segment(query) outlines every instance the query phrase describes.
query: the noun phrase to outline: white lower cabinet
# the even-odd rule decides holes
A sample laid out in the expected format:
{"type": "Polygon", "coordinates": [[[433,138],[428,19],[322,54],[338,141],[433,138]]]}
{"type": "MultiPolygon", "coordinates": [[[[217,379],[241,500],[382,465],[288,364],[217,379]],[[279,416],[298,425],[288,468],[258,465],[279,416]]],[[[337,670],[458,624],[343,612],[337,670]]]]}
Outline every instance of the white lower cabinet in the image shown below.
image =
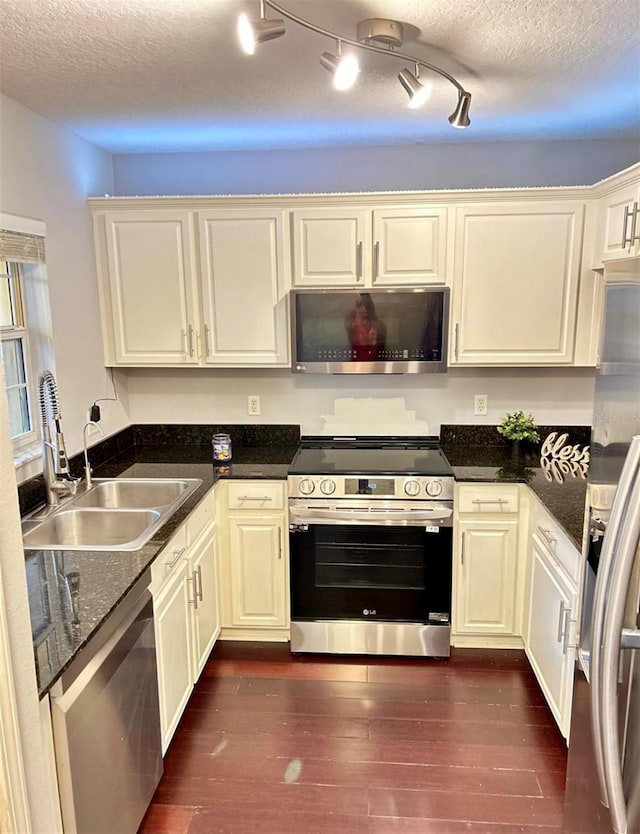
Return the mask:
{"type": "Polygon", "coordinates": [[[534,533],[532,544],[532,560],[529,615],[526,632],[526,653],[551,710],[563,735],[568,738],[570,721],[575,649],[575,618],[577,594],[575,587],[566,579],[550,557],[549,552],[538,536],[534,533]]]}
{"type": "Polygon", "coordinates": [[[224,535],[220,539],[220,579],[222,635],[230,639],[288,640],[289,635],[288,542],[288,530],[286,522],[285,483],[274,481],[233,481],[218,485],[220,512],[226,514],[224,535]]]}
{"type": "Polygon", "coordinates": [[[194,677],[191,646],[192,642],[192,627],[190,607],[191,603],[189,591],[189,562],[182,558],[173,571],[171,577],[154,600],[154,614],[162,743],[162,750],[164,755],[186,705],[192,689],[194,677]]]}
{"type": "Polygon", "coordinates": [[[515,635],[516,631],[516,582],[518,543],[518,518],[511,520],[483,521],[461,521],[458,526],[460,563],[458,569],[455,631],[459,634],[515,635]]]}
{"type": "Polygon", "coordinates": [[[453,586],[453,644],[480,647],[520,647],[523,572],[520,566],[520,547],[519,488],[517,484],[477,484],[459,485],[456,494],[456,513],[454,527],[453,586]]]}
{"type": "Polygon", "coordinates": [[[216,556],[216,525],[211,519],[213,512],[213,493],[203,500],[210,503],[211,512],[204,512],[199,507],[192,515],[199,517],[197,526],[187,524],[178,531],[152,566],[151,588],[154,600],[154,616],[163,756],[166,751],[192,691],[220,632],[216,556]]]}

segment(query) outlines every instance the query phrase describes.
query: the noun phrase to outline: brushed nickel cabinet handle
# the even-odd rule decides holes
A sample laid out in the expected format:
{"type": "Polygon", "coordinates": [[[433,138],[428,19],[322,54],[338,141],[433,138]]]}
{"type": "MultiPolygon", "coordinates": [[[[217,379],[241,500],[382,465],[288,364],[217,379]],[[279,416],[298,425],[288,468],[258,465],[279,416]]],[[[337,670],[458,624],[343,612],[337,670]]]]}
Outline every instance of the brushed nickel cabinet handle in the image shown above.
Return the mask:
{"type": "Polygon", "coordinates": [[[239,501],[271,501],[273,500],[272,496],[250,496],[244,495],[239,497],[239,501]]]}
{"type": "Polygon", "coordinates": [[[181,549],[174,551],[174,559],[165,562],[167,568],[172,569],[178,562],[180,560],[186,549],[186,547],[181,548],[181,549]]]}
{"type": "Polygon", "coordinates": [[[557,638],[557,642],[561,642],[563,638],[564,628],[564,618],[566,611],[564,601],[560,601],[558,620],[557,638]]]}
{"type": "Polygon", "coordinates": [[[361,240],[357,245],[356,254],[356,270],[357,274],[356,276],[358,280],[361,280],[363,276],[363,244],[361,240]]]}
{"type": "Polygon", "coordinates": [[[195,574],[197,581],[195,584],[196,592],[200,602],[204,601],[203,600],[203,595],[202,572],[202,565],[198,565],[196,569],[195,574]]]}
{"type": "Polygon", "coordinates": [[[210,355],[210,351],[209,334],[210,333],[209,326],[205,323],[204,328],[205,355],[207,359],[210,355]]]}
{"type": "Polygon", "coordinates": [[[193,358],[194,352],[193,327],[190,323],[188,326],[188,348],[189,356],[193,358]]]}
{"type": "Polygon", "coordinates": [[[492,505],[496,504],[501,506],[509,503],[508,499],[499,498],[495,499],[473,499],[472,503],[479,506],[485,504],[492,505]]]}
{"type": "Polygon", "coordinates": [[[464,565],[464,561],[465,541],[465,532],[463,532],[461,536],[461,565],[464,565]]]}
{"type": "Polygon", "coordinates": [[[636,204],[634,202],[634,207],[625,206],[624,210],[623,225],[623,231],[622,248],[632,245],[633,241],[633,224],[632,226],[631,233],[629,237],[627,235],[627,228],[629,219],[634,216],[635,208],[636,204]]]}
{"type": "Polygon", "coordinates": [[[282,560],[282,528],[278,526],[278,558],[282,560]]]}
{"type": "Polygon", "coordinates": [[[459,354],[459,323],[455,323],[454,340],[454,356],[457,361],[459,354]]]}
{"type": "Polygon", "coordinates": [[[632,223],[630,237],[630,245],[633,246],[636,242],[640,240],[640,232],[636,233],[636,229],[638,217],[639,212],[640,214],[640,209],[637,202],[634,202],[632,223]]]}
{"type": "Polygon", "coordinates": [[[558,540],[553,536],[552,536],[550,531],[544,529],[538,525],[538,530],[542,537],[549,546],[555,549],[555,546],[558,540]]]}
{"type": "Polygon", "coordinates": [[[194,593],[194,598],[187,601],[194,606],[194,610],[197,610],[198,606],[198,595],[197,586],[196,571],[192,571],[192,575],[187,577],[187,582],[193,583],[194,593]]]}
{"type": "Polygon", "coordinates": [[[377,240],[374,245],[374,257],[373,278],[374,283],[379,276],[379,264],[380,248],[380,244],[377,240]]]}

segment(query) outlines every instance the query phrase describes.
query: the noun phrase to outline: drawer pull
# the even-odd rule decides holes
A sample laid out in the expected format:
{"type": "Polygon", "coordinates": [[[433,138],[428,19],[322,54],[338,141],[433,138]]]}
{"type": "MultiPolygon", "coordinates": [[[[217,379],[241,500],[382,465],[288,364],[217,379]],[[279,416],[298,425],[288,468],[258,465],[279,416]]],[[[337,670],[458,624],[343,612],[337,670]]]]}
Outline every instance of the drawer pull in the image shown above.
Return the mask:
{"type": "Polygon", "coordinates": [[[509,503],[508,499],[498,498],[496,499],[473,499],[472,503],[479,506],[484,504],[491,505],[503,505],[509,503]]]}
{"type": "Polygon", "coordinates": [[[557,544],[557,539],[553,536],[552,536],[550,531],[546,530],[539,526],[538,525],[538,530],[545,541],[549,546],[555,548],[556,542],[557,544]]]}
{"type": "Polygon", "coordinates": [[[174,551],[174,558],[171,560],[165,563],[168,569],[172,569],[176,565],[183,555],[185,553],[186,547],[184,547],[179,550],[174,551]]]}
{"type": "Polygon", "coordinates": [[[270,496],[250,496],[244,495],[239,497],[239,501],[272,501],[274,497],[270,496]]]}

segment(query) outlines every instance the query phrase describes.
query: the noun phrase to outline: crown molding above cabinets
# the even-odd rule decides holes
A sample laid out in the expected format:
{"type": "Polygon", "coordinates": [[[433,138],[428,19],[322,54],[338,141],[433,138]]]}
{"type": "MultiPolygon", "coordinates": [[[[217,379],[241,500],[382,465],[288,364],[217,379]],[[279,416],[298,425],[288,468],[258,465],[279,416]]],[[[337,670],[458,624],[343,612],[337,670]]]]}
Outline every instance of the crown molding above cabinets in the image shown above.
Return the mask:
{"type": "Polygon", "coordinates": [[[602,293],[599,271],[607,260],[640,255],[640,163],[591,187],[305,195],[92,198],[89,203],[93,218],[106,366],[280,368],[291,365],[288,292],[291,287],[383,287],[441,285],[451,286],[450,366],[593,366],[596,361],[602,293]]]}

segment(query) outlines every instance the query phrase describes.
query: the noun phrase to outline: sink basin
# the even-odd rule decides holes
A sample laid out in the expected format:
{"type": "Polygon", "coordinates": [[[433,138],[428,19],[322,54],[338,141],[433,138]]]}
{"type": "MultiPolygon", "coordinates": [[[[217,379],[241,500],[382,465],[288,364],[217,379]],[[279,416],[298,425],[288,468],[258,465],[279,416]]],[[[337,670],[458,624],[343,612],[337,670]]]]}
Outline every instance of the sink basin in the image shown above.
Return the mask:
{"type": "Polygon", "coordinates": [[[155,527],[161,516],[159,510],[119,510],[69,509],[58,512],[25,534],[23,538],[25,549],[41,549],[134,550],[141,547],[150,528],[155,527]]]}
{"type": "Polygon", "coordinates": [[[171,505],[187,491],[192,485],[201,483],[190,479],[175,480],[163,479],[117,479],[101,480],[95,479],[91,489],[72,502],[75,507],[86,507],[116,509],[120,508],[141,509],[165,507],[171,505]]]}
{"type": "Polygon", "coordinates": [[[23,521],[23,543],[25,550],[73,550],[132,551],[140,549],[177,509],[203,482],[199,479],[122,479],[96,479],[89,490],[72,499],[40,522],[41,514],[37,513],[23,521]]]}

